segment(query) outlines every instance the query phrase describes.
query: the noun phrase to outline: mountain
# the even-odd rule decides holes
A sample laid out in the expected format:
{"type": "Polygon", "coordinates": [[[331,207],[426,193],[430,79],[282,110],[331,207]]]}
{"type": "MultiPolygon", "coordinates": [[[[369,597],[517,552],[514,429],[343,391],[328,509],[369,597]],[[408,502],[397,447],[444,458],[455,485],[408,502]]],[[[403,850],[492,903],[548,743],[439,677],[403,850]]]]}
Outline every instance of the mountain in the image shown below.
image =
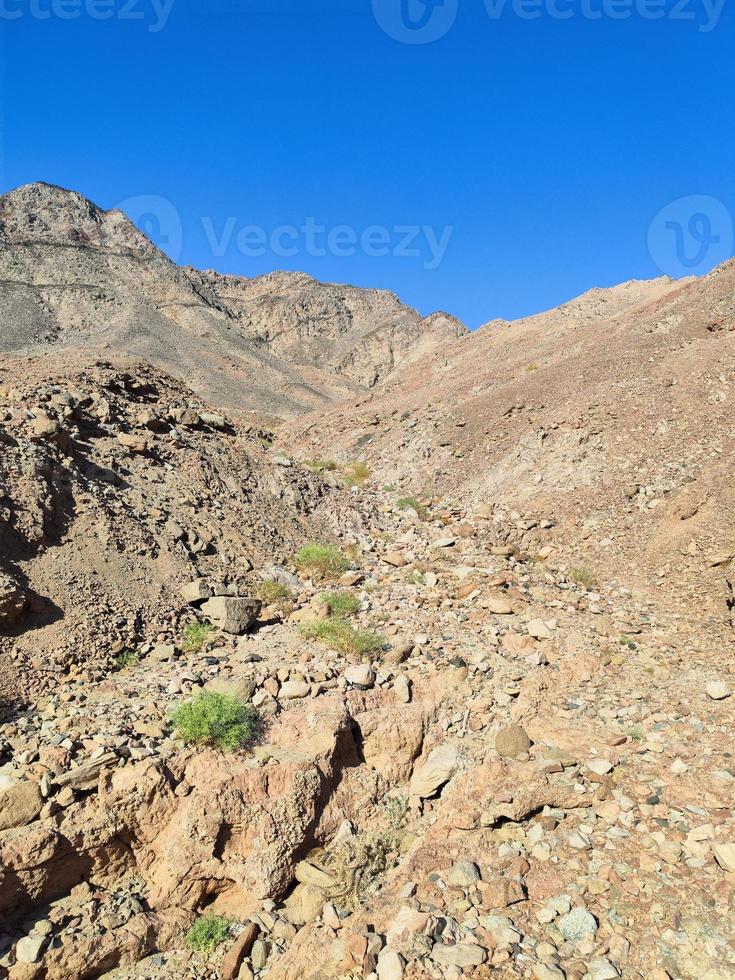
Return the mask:
{"type": "Polygon", "coordinates": [[[493,320],[471,335],[445,313],[422,319],[388,292],[322,284],[297,273],[242,279],[175,266],[118,212],[102,212],[78,194],[33,184],[4,197],[0,206],[0,805],[0,978],[11,980],[335,980],[488,980],[735,978],[734,666],[735,582],[735,260],[700,279],[635,282],[590,291],[556,309],[514,322],[493,320]],[[249,409],[290,416],[277,427],[242,413],[249,409]]]}
{"type": "Polygon", "coordinates": [[[29,353],[82,349],[138,356],[181,379],[203,397],[229,407],[277,416],[292,415],[378,384],[398,368],[467,330],[455,318],[438,312],[424,319],[389,291],[320,283],[305,274],[281,272],[249,279],[179,267],[154,246],[120,211],[103,211],[78,193],[36,182],[0,196],[0,306],[5,314],[0,349],[6,352],[29,353]]]}

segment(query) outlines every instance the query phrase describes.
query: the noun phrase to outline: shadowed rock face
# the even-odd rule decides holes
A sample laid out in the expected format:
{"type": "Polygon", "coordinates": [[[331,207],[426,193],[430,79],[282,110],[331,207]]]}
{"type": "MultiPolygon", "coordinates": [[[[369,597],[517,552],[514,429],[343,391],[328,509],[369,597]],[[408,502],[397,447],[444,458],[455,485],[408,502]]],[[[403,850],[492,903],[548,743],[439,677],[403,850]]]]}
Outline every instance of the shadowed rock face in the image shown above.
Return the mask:
{"type": "Polygon", "coordinates": [[[178,267],[153,245],[120,211],[103,211],[80,194],[43,183],[29,184],[0,197],[0,308],[4,312],[0,350],[37,353],[60,348],[88,348],[142,356],[190,384],[196,391],[221,404],[282,416],[293,415],[379,383],[401,365],[467,332],[457,319],[441,313],[424,318],[387,291],[319,283],[305,274],[278,272],[251,280],[178,267]]]}

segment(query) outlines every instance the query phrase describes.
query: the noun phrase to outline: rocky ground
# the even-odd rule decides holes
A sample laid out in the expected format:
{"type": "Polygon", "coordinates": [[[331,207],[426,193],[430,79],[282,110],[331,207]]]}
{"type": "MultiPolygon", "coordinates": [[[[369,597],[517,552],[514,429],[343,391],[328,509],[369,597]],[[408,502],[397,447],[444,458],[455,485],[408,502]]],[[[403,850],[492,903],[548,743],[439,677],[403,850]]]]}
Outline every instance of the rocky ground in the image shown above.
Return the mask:
{"type": "Polygon", "coordinates": [[[654,604],[615,581],[601,589],[559,560],[553,544],[532,547],[522,514],[468,513],[440,502],[420,511],[396,505],[395,494],[367,486],[348,492],[351,510],[375,517],[371,532],[343,532],[341,543],[355,557],[340,586],[360,601],[355,623],[381,630],[385,648],[370,657],[343,655],[299,633],[299,621],[323,615],[323,585],[283,570],[294,591],[291,611],[265,608],[251,633],[214,632],[198,652],[184,652],[180,628],[163,629],[135,646],[136,662],[117,671],[67,678],[3,725],[0,809],[5,935],[2,966],[12,978],[91,976],[271,978],[400,977],[718,978],[735,975],[735,823],[731,748],[735,711],[729,650],[714,643],[702,651],[695,625],[660,615],[654,604]],[[237,691],[259,708],[266,725],[253,750],[232,754],[183,746],[170,734],[170,708],[200,687],[237,691]],[[194,917],[204,910],[231,918],[230,936],[208,958],[187,950],[183,938],[194,917]]]}

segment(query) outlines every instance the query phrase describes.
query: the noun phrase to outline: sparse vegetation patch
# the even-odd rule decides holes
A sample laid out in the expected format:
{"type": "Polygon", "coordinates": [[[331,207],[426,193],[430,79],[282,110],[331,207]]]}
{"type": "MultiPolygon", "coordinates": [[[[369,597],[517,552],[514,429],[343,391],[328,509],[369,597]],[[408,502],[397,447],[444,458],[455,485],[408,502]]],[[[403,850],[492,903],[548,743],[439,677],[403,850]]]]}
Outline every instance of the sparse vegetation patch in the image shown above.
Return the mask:
{"type": "Polygon", "coordinates": [[[216,632],[216,628],[212,625],[207,623],[192,623],[187,626],[184,632],[182,643],[182,651],[189,653],[196,653],[200,651],[211,636],[216,632]]]}
{"type": "Polygon", "coordinates": [[[311,543],[303,546],[297,553],[294,559],[296,567],[319,579],[334,578],[346,571],[349,567],[349,558],[336,546],[327,544],[311,543]]]}
{"type": "Polygon", "coordinates": [[[331,615],[337,618],[345,619],[359,610],[359,600],[352,594],[344,590],[329,591],[322,594],[320,598],[321,602],[328,607],[331,615]]]}
{"type": "Polygon", "coordinates": [[[363,462],[353,462],[345,466],[344,473],[345,481],[348,486],[361,486],[370,478],[371,471],[367,465],[363,462]]]}
{"type": "Polygon", "coordinates": [[[292,590],[283,583],[275,579],[268,579],[260,582],[257,589],[257,597],[267,604],[279,606],[281,608],[290,606],[294,597],[292,590]]]}
{"type": "Polygon", "coordinates": [[[171,716],[175,735],[187,743],[214,746],[226,751],[233,751],[245,747],[257,734],[259,727],[259,717],[255,708],[232,695],[217,692],[203,691],[176,707],[171,716]]]}
{"type": "Polygon", "coordinates": [[[572,581],[586,589],[590,589],[594,587],[596,583],[594,574],[589,568],[582,566],[576,567],[570,572],[570,578],[572,581]]]}
{"type": "Polygon", "coordinates": [[[134,666],[140,662],[140,654],[136,651],[129,649],[125,649],[116,655],[115,660],[115,669],[119,671],[134,666]]]}
{"type": "Polygon", "coordinates": [[[303,635],[308,638],[317,640],[337,651],[346,654],[366,654],[378,651],[386,645],[386,639],[381,635],[369,630],[358,630],[351,626],[346,620],[334,618],[325,620],[313,620],[304,622],[300,628],[303,635]]]}
{"type": "Polygon", "coordinates": [[[226,917],[217,915],[207,915],[199,917],[187,934],[187,944],[193,951],[205,954],[210,954],[228,937],[230,926],[230,922],[226,917]]]}

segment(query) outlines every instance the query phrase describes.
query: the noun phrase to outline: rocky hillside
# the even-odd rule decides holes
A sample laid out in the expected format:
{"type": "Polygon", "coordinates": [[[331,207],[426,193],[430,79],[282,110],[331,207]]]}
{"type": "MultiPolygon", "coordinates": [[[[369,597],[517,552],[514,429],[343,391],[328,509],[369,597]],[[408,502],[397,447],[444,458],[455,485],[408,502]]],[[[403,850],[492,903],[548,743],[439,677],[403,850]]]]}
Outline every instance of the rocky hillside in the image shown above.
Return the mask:
{"type": "Polygon", "coordinates": [[[251,280],[177,267],[118,211],[105,212],[77,193],[37,182],[0,196],[0,308],[4,314],[0,351],[32,354],[80,349],[141,357],[185,382],[201,396],[234,409],[286,417],[383,381],[400,365],[467,331],[457,320],[443,313],[424,318],[386,291],[322,284],[300,273],[276,273],[251,280]]]}
{"type": "Polygon", "coordinates": [[[0,218],[4,355],[0,359],[0,979],[41,980],[723,980],[735,977],[735,764],[733,393],[735,378],[735,261],[700,280],[629,283],[513,324],[495,320],[470,337],[440,313],[424,322],[389,294],[331,286],[283,273],[246,281],[175,267],[119,214],[101,212],[78,195],[33,184],[4,198],[0,218]],[[323,406],[274,430],[246,409],[293,412],[323,406]]]}
{"type": "Polygon", "coordinates": [[[575,564],[588,566],[598,578],[623,574],[628,583],[659,594],[661,599],[719,621],[728,617],[732,598],[727,570],[735,551],[735,493],[731,477],[733,462],[732,402],[735,397],[735,260],[699,280],[632,282],[607,290],[595,290],[555,310],[512,323],[493,321],[457,345],[427,356],[380,390],[319,414],[305,416],[290,425],[293,443],[314,456],[363,459],[383,482],[397,484],[404,496],[447,493],[473,507],[507,507],[528,529],[549,525],[559,546],[575,564]]]}

